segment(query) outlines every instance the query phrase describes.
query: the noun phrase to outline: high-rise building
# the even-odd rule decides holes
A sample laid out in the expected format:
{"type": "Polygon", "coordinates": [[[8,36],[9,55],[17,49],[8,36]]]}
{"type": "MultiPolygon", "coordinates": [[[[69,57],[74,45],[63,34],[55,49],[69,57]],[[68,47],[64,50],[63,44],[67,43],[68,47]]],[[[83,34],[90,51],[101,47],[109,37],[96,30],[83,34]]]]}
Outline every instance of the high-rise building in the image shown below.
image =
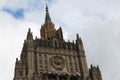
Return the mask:
{"type": "Polygon", "coordinates": [[[56,29],[54,24],[51,19],[49,13],[47,5],[46,7],[46,12],[45,21],[43,25],[41,26],[40,33],[41,38],[37,38],[37,37],[34,39],[30,28],[28,31],[27,36],[24,42],[20,57],[20,60],[16,59],[14,74],[14,79],[12,80],[102,80],[102,77],[101,72],[99,68],[99,66],[93,66],[92,64],[90,69],[88,69],[87,62],[83,45],[82,41],[78,34],[76,36],[76,40],[72,42],[68,41],[67,43],[64,39],[63,36],[62,28],[56,29]]]}

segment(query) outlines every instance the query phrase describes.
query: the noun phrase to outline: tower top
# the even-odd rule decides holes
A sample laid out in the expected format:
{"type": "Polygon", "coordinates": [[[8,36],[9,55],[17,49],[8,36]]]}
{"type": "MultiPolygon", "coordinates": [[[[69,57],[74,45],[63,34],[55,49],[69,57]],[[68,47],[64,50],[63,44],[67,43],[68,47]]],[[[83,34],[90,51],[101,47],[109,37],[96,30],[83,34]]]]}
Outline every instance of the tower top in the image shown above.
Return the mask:
{"type": "Polygon", "coordinates": [[[48,6],[46,2],[46,14],[48,11],[48,6]]]}
{"type": "Polygon", "coordinates": [[[45,24],[48,23],[52,23],[49,13],[48,7],[46,3],[46,15],[45,20],[45,24]]]}

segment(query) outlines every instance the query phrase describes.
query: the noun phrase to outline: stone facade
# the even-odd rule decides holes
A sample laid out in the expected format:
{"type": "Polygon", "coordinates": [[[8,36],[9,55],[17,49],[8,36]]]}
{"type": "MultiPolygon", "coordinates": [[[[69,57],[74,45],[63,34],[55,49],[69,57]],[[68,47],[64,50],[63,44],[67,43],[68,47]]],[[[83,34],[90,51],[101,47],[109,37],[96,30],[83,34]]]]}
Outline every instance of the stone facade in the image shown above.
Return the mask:
{"type": "Polygon", "coordinates": [[[15,68],[14,79],[12,80],[102,80],[102,78],[100,70],[98,66],[97,67],[93,66],[92,65],[90,69],[88,69],[85,53],[82,41],[78,34],[76,36],[76,40],[72,42],[68,41],[67,43],[64,39],[63,36],[62,28],[60,26],[60,28],[56,30],[55,26],[51,20],[48,9],[47,5],[46,8],[46,13],[45,22],[41,27],[40,32],[41,38],[37,38],[33,39],[33,36],[30,28],[28,31],[27,36],[24,42],[23,47],[20,58],[20,60],[16,59],[15,68]]]}

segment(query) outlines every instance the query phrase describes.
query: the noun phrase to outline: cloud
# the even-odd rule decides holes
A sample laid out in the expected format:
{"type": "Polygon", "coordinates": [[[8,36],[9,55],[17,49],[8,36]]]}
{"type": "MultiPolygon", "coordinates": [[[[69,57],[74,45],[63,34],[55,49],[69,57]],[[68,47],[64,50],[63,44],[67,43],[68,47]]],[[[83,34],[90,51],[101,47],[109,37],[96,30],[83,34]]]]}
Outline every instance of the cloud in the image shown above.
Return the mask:
{"type": "Polygon", "coordinates": [[[0,10],[7,2],[7,0],[0,0],[0,10]]]}
{"type": "Polygon", "coordinates": [[[15,60],[17,57],[20,58],[20,54],[22,49],[23,43],[26,38],[27,31],[29,27],[32,29],[33,32],[34,30],[33,35],[36,35],[36,33],[38,37],[39,35],[39,25],[35,23],[31,23],[26,21],[21,21],[14,19],[16,18],[11,17],[11,15],[5,14],[0,14],[1,15],[0,18],[0,25],[1,25],[0,30],[0,38],[1,36],[0,45],[0,58],[1,70],[2,74],[1,72],[0,75],[2,75],[0,79],[3,80],[1,79],[6,80],[12,80],[13,78],[14,72],[15,60]],[[1,21],[3,21],[3,18],[5,22],[2,22],[1,21]]]}
{"type": "MultiPolygon", "coordinates": [[[[6,3],[3,5],[6,9],[7,8],[14,10],[19,9],[30,10],[34,10],[43,8],[43,5],[45,5],[45,0],[5,0],[6,3]]],[[[2,0],[2,2],[1,5],[3,2],[2,0]]]]}

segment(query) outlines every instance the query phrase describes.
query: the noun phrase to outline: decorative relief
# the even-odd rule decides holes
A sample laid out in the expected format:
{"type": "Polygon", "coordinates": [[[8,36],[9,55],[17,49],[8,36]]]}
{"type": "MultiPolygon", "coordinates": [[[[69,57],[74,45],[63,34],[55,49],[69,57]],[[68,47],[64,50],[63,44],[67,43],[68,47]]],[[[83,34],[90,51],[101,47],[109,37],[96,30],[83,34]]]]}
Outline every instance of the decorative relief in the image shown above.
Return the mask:
{"type": "Polygon", "coordinates": [[[63,57],[61,56],[53,56],[51,59],[51,63],[54,68],[58,70],[63,70],[63,69],[65,66],[65,61],[63,57]]]}

